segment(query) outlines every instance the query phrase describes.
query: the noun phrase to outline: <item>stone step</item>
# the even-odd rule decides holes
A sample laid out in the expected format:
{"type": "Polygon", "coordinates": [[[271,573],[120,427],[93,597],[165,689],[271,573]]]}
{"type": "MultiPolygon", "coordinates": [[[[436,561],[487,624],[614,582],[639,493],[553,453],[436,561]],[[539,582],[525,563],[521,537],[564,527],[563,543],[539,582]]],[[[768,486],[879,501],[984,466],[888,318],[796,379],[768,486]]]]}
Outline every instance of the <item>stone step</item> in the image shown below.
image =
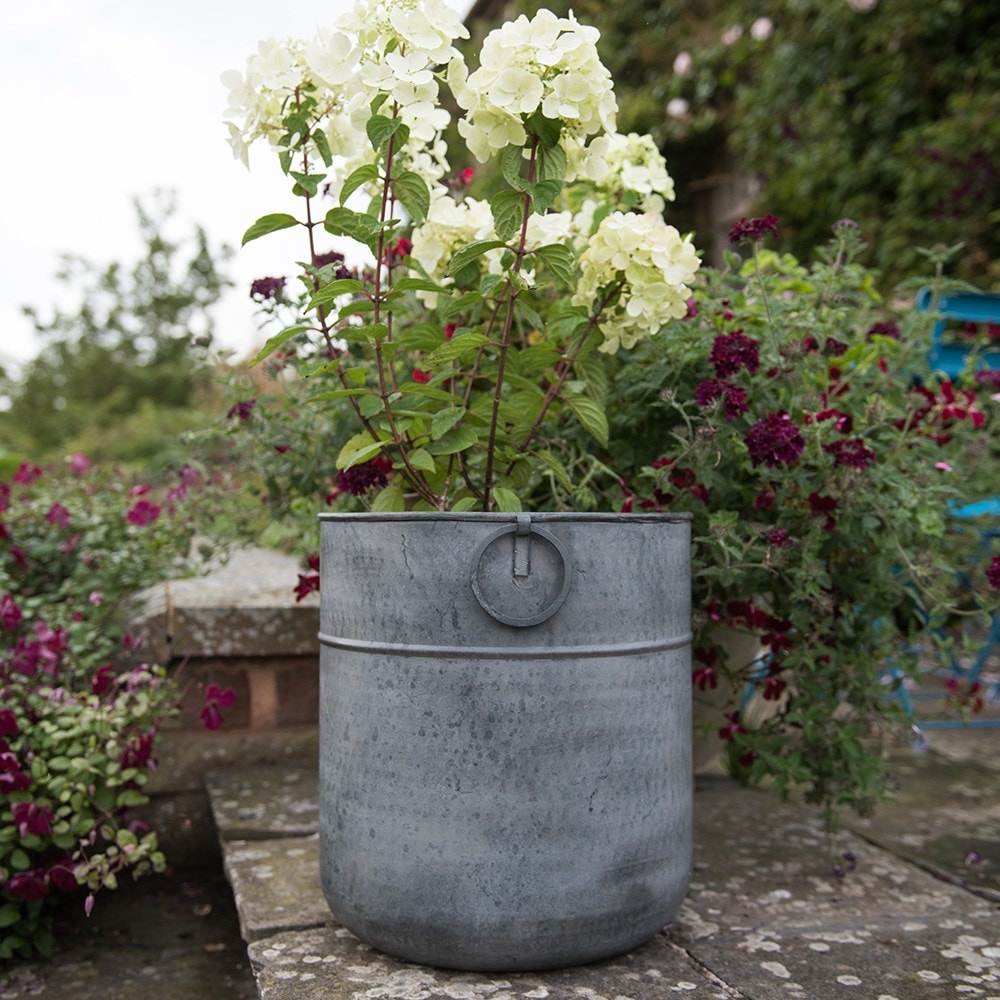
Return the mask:
{"type": "Polygon", "coordinates": [[[346,1000],[361,997],[388,1000],[543,1000],[660,1000],[677,994],[714,1000],[937,1000],[948,995],[1000,1000],[1000,908],[994,895],[1000,862],[994,804],[1000,799],[1000,730],[979,738],[979,761],[944,755],[900,753],[900,801],[879,811],[885,822],[859,823],[838,838],[835,859],[816,811],[740,786],[724,776],[699,776],[695,797],[695,867],[688,896],[676,921],[642,947],[612,961],[554,972],[494,975],[447,971],[396,961],[370,948],[332,920],[319,885],[317,829],[317,773],[314,759],[249,770],[229,769],[208,775],[208,789],[261,1000],[346,1000]],[[955,850],[944,849],[949,822],[957,837],[955,850]],[[838,878],[834,860],[854,869],[838,878]],[[910,838],[903,831],[930,831],[910,838]]]}

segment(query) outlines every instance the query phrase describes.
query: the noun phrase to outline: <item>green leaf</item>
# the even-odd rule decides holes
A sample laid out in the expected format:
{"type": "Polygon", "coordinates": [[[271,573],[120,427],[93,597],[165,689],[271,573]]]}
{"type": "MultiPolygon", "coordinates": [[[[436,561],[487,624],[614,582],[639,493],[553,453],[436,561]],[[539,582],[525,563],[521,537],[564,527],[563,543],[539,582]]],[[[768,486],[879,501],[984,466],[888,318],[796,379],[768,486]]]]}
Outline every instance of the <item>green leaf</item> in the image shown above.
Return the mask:
{"type": "Polygon", "coordinates": [[[286,229],[299,224],[296,218],[286,213],[276,213],[263,216],[254,223],[243,235],[241,246],[245,246],[248,243],[260,237],[276,231],[286,229]]]}
{"type": "Polygon", "coordinates": [[[465,450],[477,443],[478,437],[477,433],[470,427],[464,425],[452,429],[432,444],[426,449],[433,455],[443,455],[454,454],[465,450]]]}
{"type": "Polygon", "coordinates": [[[0,928],[10,926],[16,923],[20,920],[20,910],[15,904],[7,902],[0,907],[0,928]]]}
{"type": "Polygon", "coordinates": [[[540,111],[535,111],[525,122],[528,131],[537,136],[544,147],[554,147],[558,144],[562,128],[562,122],[557,119],[546,118],[540,111]]]}
{"type": "Polygon", "coordinates": [[[515,492],[509,489],[501,487],[494,487],[492,491],[495,509],[501,512],[521,512],[522,508],[521,501],[515,492]]]}
{"type": "Polygon", "coordinates": [[[603,408],[596,402],[588,397],[580,395],[567,395],[564,402],[572,411],[586,431],[592,436],[603,446],[608,446],[609,429],[607,417],[603,408]]]}
{"type": "Polygon", "coordinates": [[[434,473],[436,470],[436,464],[433,457],[424,448],[416,448],[408,454],[410,465],[423,471],[434,473]]]}
{"type": "Polygon", "coordinates": [[[525,204],[525,195],[517,191],[509,190],[502,190],[491,199],[490,205],[494,221],[494,227],[498,237],[505,242],[513,237],[519,230],[522,224],[525,204]]]}
{"type": "Polygon", "coordinates": [[[457,512],[468,511],[476,508],[478,502],[475,497],[470,496],[466,496],[457,501],[453,504],[451,506],[452,511],[457,512]]]}
{"type": "Polygon", "coordinates": [[[343,295],[356,293],[364,290],[364,284],[356,279],[335,279],[322,287],[312,295],[307,304],[306,309],[310,310],[322,305],[326,305],[343,295]]]}
{"type": "Polygon", "coordinates": [[[562,187],[561,181],[556,180],[541,180],[529,187],[532,199],[532,210],[538,214],[545,214],[554,202],[562,187]]]}
{"type": "Polygon", "coordinates": [[[378,168],[373,164],[365,164],[352,172],[345,180],[341,188],[340,203],[342,207],[351,194],[360,187],[378,179],[378,168]]]}
{"type": "Polygon", "coordinates": [[[374,150],[378,152],[384,148],[388,141],[400,128],[403,124],[402,119],[398,118],[389,118],[385,116],[376,114],[369,119],[366,125],[366,132],[374,150]]]}
{"type": "Polygon", "coordinates": [[[487,342],[488,338],[481,333],[470,331],[446,341],[438,347],[427,357],[425,362],[433,367],[455,359],[487,342]]]}
{"type": "Polygon", "coordinates": [[[382,228],[382,223],[374,215],[364,214],[342,206],[329,209],[324,221],[324,227],[329,234],[337,236],[346,236],[357,240],[373,248],[374,242],[382,228]]]}
{"type": "Polygon", "coordinates": [[[558,283],[571,288],[576,284],[577,264],[576,255],[567,247],[561,244],[551,244],[540,248],[535,251],[535,256],[542,260],[547,268],[553,275],[558,283]]]}
{"type": "Polygon", "coordinates": [[[405,510],[405,498],[402,489],[397,485],[391,485],[381,489],[372,502],[371,511],[376,512],[399,512],[405,510]]]}
{"type": "Polygon", "coordinates": [[[408,291],[417,291],[440,292],[442,287],[430,279],[415,277],[397,278],[393,283],[392,287],[393,291],[403,292],[408,291]]]}
{"type": "Polygon", "coordinates": [[[374,442],[368,432],[362,432],[349,439],[342,448],[337,458],[335,465],[337,469],[348,469],[354,465],[372,458],[382,450],[387,442],[381,441],[374,442]]]}
{"type": "Polygon", "coordinates": [[[562,184],[565,180],[567,169],[566,153],[561,145],[557,144],[550,147],[543,147],[539,152],[538,180],[554,180],[562,184]]]}
{"type": "Polygon", "coordinates": [[[31,860],[29,855],[23,850],[16,848],[10,855],[10,866],[17,871],[24,871],[31,868],[31,860]]]}
{"type": "Polygon", "coordinates": [[[393,191],[399,201],[412,219],[415,225],[419,225],[426,217],[430,206],[430,193],[427,183],[418,173],[411,171],[405,171],[393,180],[393,191]]]}
{"type": "Polygon", "coordinates": [[[332,155],[327,137],[324,131],[320,128],[316,128],[310,133],[314,143],[323,161],[324,165],[328,168],[332,165],[332,155]]]}
{"type": "Polygon", "coordinates": [[[126,789],[118,794],[116,801],[117,807],[133,807],[146,804],[149,801],[147,796],[134,789],[126,789]]]}
{"type": "Polygon", "coordinates": [[[521,174],[525,160],[522,146],[510,144],[503,149],[500,160],[502,173],[505,180],[514,190],[524,190],[526,183],[521,174]]]}
{"type": "Polygon", "coordinates": [[[468,244],[460,248],[453,256],[448,267],[448,274],[452,276],[490,250],[507,246],[504,240],[480,240],[468,244]]]}
{"type": "Polygon", "coordinates": [[[341,389],[330,390],[311,396],[306,399],[306,403],[313,403],[337,400],[338,399],[365,395],[369,394],[370,390],[366,388],[339,388],[341,389]]]}
{"type": "Polygon", "coordinates": [[[565,490],[572,491],[574,487],[573,481],[563,463],[550,451],[546,450],[537,452],[537,456],[543,463],[547,469],[552,472],[556,479],[565,490]]]}
{"type": "Polygon", "coordinates": [[[438,440],[455,426],[464,416],[466,412],[465,407],[457,406],[443,409],[436,412],[432,418],[431,435],[432,440],[438,440]]]}

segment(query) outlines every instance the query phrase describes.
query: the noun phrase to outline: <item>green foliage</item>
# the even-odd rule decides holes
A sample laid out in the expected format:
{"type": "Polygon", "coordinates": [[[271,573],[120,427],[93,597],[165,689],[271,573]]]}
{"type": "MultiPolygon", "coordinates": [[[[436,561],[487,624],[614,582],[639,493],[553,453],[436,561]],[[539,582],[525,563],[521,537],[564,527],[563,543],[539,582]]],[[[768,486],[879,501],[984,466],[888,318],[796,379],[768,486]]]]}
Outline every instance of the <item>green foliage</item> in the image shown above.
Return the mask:
{"type": "Polygon", "coordinates": [[[0,446],[46,461],[74,450],[86,451],[96,459],[140,463],[168,450],[176,457],[179,435],[199,424],[198,408],[212,409],[213,375],[201,359],[213,333],[212,308],[230,282],[218,271],[215,260],[225,260],[228,250],[212,250],[202,229],[178,242],[167,236],[175,210],[172,199],[159,193],[149,206],[135,202],[144,255],[130,267],[118,261],[102,267],[79,257],[65,257],[58,278],[79,300],[68,310],[57,309],[45,319],[34,309],[25,309],[46,345],[15,380],[8,378],[1,388],[11,404],[0,416],[0,446]]]}
{"type": "Polygon", "coordinates": [[[976,459],[999,418],[988,378],[980,387],[969,371],[958,384],[939,380],[927,367],[931,319],[911,308],[893,306],[877,293],[878,275],[856,263],[860,248],[855,226],[843,225],[811,267],[754,245],[752,259],[702,273],[694,297],[695,315],[669,325],[627,357],[609,387],[610,453],[616,457],[629,509],[660,508],[693,514],[694,685],[703,692],[729,685],[732,710],[721,730],[734,768],[743,776],[822,805],[831,823],[845,806],[866,814],[887,791],[879,749],[884,734],[908,725],[892,686],[918,670],[916,646],[938,642],[933,630],[991,605],[982,571],[990,555],[968,579],[979,591],[960,592],[955,581],[972,559],[971,533],[958,533],[947,519],[948,501],[966,502],[995,492],[995,465],[977,468],[976,459]],[[768,654],[763,664],[726,661],[721,628],[754,635],[768,654]],[[757,694],[753,704],[741,700],[749,685],[757,694]]]}
{"type": "Polygon", "coordinates": [[[130,810],[147,802],[143,789],[154,762],[153,751],[159,722],[173,711],[178,691],[162,670],[146,663],[135,664],[124,629],[127,614],[138,591],[190,568],[191,541],[205,530],[205,507],[213,503],[202,476],[189,467],[180,471],[172,488],[160,494],[93,467],[78,454],[69,473],[55,474],[24,463],[0,483],[0,831],[0,960],[53,950],[52,906],[63,895],[88,890],[88,910],[97,891],[114,888],[125,870],[135,876],[164,867],[155,832],[131,825],[130,810]]]}

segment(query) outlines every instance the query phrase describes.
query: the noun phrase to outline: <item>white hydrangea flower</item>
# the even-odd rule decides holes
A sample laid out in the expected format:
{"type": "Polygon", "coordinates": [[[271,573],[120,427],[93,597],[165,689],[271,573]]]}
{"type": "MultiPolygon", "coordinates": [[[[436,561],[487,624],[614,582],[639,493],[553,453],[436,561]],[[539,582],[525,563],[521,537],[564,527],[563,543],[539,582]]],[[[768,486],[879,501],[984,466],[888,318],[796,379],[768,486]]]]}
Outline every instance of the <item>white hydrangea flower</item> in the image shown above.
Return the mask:
{"type": "MultiPolygon", "coordinates": [[[[427,219],[411,233],[411,257],[420,264],[428,277],[444,286],[451,286],[455,280],[446,271],[456,250],[473,241],[496,238],[491,211],[488,202],[472,198],[456,201],[446,189],[439,187],[433,190],[427,219]]],[[[437,304],[437,293],[417,292],[418,297],[431,309],[437,304]]],[[[499,266],[500,250],[487,254],[487,266],[499,266]]]]}
{"type": "Polygon", "coordinates": [[[610,74],[600,61],[595,44],[600,34],[592,27],[582,26],[573,17],[559,18],[544,8],[529,20],[525,14],[489,33],[483,44],[479,68],[468,76],[458,60],[449,66],[449,82],[457,102],[467,113],[459,129],[474,155],[482,162],[509,143],[522,144],[527,140],[523,122],[538,110],[547,118],[561,121],[567,137],[584,137],[613,128],[617,108],[610,74]]]}
{"type": "Polygon", "coordinates": [[[582,180],[587,182],[597,191],[619,202],[625,192],[631,192],[638,196],[639,211],[663,212],[666,202],[675,200],[675,185],[667,170],[665,160],[650,135],[610,133],[595,137],[587,146],[577,143],[567,144],[568,181],[582,180]]]}
{"type": "Polygon", "coordinates": [[[444,65],[458,54],[451,43],[457,38],[469,38],[468,31],[457,12],[438,0],[357,0],[353,8],[339,19],[337,27],[355,36],[360,47],[365,51],[383,53],[398,46],[402,51],[419,50],[424,52],[430,65],[444,65]]]}
{"type": "Polygon", "coordinates": [[[305,63],[314,79],[321,81],[328,87],[336,87],[347,82],[355,70],[359,57],[359,49],[344,32],[321,29],[315,38],[305,47],[305,63]]]}
{"type": "Polygon", "coordinates": [[[644,337],[654,335],[669,319],[684,317],[691,291],[688,285],[701,263],[689,238],[684,238],[657,213],[640,214],[615,212],[603,219],[580,261],[581,275],[573,303],[594,310],[599,304],[599,297],[606,290],[620,283],[622,287],[617,299],[602,312],[601,328],[604,339],[599,351],[612,353],[620,347],[631,348],[644,337]]]}

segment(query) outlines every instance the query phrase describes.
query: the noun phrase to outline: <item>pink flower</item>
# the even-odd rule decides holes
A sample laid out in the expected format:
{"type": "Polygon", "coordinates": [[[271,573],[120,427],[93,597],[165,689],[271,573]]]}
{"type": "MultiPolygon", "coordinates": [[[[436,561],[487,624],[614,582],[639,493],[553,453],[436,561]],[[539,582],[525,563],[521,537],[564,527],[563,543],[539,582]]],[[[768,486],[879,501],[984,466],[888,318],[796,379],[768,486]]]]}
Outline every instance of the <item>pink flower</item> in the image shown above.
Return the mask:
{"type": "Polygon", "coordinates": [[[95,695],[100,695],[110,688],[115,672],[112,664],[105,664],[97,670],[91,678],[91,692],[95,695]]]}
{"type": "Polygon", "coordinates": [[[146,526],[156,521],[161,512],[160,506],[154,503],[144,500],[140,500],[130,509],[126,515],[128,522],[136,526],[146,526]]]}
{"type": "Polygon", "coordinates": [[[46,521],[61,527],[68,527],[70,520],[70,512],[61,504],[57,502],[52,505],[46,516],[46,521]]]}
{"type": "Polygon", "coordinates": [[[223,718],[219,708],[230,708],[235,702],[235,693],[232,688],[221,689],[215,684],[209,684],[206,690],[204,706],[199,714],[200,720],[205,729],[214,731],[222,725],[223,718]]]}
{"type": "Polygon", "coordinates": [[[418,369],[414,369],[412,373],[412,377],[414,381],[420,384],[426,384],[432,379],[432,372],[418,369]]]}
{"type": "Polygon", "coordinates": [[[78,452],[71,455],[68,460],[71,471],[78,476],[84,475],[89,469],[91,465],[90,460],[83,454],[78,452]]]}
{"type": "Polygon", "coordinates": [[[4,594],[0,601],[0,624],[7,632],[15,632],[22,621],[23,615],[19,607],[14,600],[9,594],[4,594]]]}

